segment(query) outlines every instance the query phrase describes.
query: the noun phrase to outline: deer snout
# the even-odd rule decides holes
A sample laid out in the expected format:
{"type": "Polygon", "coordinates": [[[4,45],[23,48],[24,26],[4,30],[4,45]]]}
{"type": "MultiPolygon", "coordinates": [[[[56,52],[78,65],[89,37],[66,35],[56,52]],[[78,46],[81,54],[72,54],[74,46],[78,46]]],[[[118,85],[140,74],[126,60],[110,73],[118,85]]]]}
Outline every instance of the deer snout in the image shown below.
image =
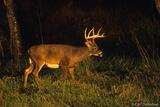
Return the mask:
{"type": "Polygon", "coordinates": [[[103,52],[101,50],[98,54],[99,57],[103,57],[103,52]]]}

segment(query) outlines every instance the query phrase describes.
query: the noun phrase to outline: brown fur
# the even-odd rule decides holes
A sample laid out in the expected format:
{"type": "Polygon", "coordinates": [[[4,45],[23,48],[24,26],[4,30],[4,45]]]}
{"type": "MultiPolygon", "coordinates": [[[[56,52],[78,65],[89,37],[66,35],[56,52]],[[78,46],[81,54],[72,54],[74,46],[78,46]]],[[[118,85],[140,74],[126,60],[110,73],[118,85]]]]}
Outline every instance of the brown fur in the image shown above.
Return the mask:
{"type": "Polygon", "coordinates": [[[40,71],[43,66],[48,64],[49,65],[53,65],[53,68],[57,68],[56,64],[57,65],[59,65],[63,70],[64,79],[65,77],[66,79],[67,68],[69,68],[69,72],[71,76],[72,79],[75,79],[74,74],[75,65],[80,62],[84,60],[88,57],[92,55],[99,56],[103,53],[99,50],[97,45],[91,45],[87,44],[87,47],[76,47],[68,45],[59,45],[49,44],[47,45],[42,45],[32,46],[28,51],[29,56],[30,60],[30,66],[24,70],[24,86],[26,89],[27,85],[28,75],[32,73],[37,81],[38,77],[39,79],[38,75],[40,71]],[[96,46],[96,50],[95,48],[96,46]]]}

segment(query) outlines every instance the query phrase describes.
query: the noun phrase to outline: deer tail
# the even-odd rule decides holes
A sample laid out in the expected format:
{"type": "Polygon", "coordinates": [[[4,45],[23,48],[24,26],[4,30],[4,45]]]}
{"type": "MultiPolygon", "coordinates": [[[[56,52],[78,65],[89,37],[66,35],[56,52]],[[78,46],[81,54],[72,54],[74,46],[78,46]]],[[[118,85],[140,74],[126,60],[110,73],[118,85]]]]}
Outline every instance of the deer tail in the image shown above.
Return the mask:
{"type": "Polygon", "coordinates": [[[32,64],[32,61],[30,57],[29,60],[29,64],[32,64]]]}

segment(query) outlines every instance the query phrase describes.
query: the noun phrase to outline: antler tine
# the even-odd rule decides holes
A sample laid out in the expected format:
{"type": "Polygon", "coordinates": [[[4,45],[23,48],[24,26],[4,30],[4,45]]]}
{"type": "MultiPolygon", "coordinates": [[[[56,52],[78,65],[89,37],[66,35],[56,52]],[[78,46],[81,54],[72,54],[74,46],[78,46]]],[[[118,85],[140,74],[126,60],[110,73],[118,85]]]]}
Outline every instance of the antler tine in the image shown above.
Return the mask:
{"type": "Polygon", "coordinates": [[[86,36],[87,30],[87,26],[85,29],[84,36],[85,34],[85,39],[87,39],[87,34],[86,36]]]}
{"type": "Polygon", "coordinates": [[[99,34],[101,30],[101,27],[98,32],[96,32],[98,33],[89,38],[93,38],[93,39],[97,38],[101,38],[105,37],[105,35],[104,37],[105,33],[101,34],[102,35],[99,34]]]}
{"type": "Polygon", "coordinates": [[[96,35],[94,35],[94,38],[98,38],[105,37],[104,35],[106,34],[104,33],[100,35],[100,30],[101,32],[102,26],[98,31],[96,35]]]}
{"type": "Polygon", "coordinates": [[[98,36],[100,32],[102,28],[102,27],[98,30],[97,34],[98,36]]]}
{"type": "Polygon", "coordinates": [[[95,35],[94,28],[95,27],[91,28],[93,29],[92,33],[93,31],[93,35],[95,35]]]}
{"type": "Polygon", "coordinates": [[[89,32],[87,38],[87,39],[91,38],[90,35],[92,31],[94,35],[94,26],[89,32]]]}
{"type": "Polygon", "coordinates": [[[86,32],[87,34],[87,27],[85,30],[85,39],[93,39],[93,42],[95,38],[101,38],[105,37],[104,34],[105,34],[104,32],[101,36],[100,33],[100,32],[102,28],[99,29],[97,33],[96,35],[94,31],[94,30],[94,26],[89,32],[87,36],[86,32]],[[91,35],[92,32],[93,35],[91,35]]]}
{"type": "Polygon", "coordinates": [[[101,28],[99,29],[97,34],[92,36],[92,42],[95,43],[95,39],[97,38],[101,38],[105,37],[105,35],[104,37],[105,33],[101,34],[102,35],[99,34],[101,30],[101,28]]]}
{"type": "Polygon", "coordinates": [[[101,36],[102,37],[106,37],[104,36],[105,34],[104,32],[101,36]]]}

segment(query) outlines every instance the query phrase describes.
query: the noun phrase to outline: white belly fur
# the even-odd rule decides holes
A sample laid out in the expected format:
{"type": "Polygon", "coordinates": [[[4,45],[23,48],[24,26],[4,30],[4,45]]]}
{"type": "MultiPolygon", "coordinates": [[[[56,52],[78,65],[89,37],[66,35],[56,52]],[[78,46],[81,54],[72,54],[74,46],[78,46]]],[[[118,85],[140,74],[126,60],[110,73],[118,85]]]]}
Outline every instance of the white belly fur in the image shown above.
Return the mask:
{"type": "Polygon", "coordinates": [[[50,64],[46,63],[46,65],[50,68],[59,68],[59,64],[50,64]]]}

